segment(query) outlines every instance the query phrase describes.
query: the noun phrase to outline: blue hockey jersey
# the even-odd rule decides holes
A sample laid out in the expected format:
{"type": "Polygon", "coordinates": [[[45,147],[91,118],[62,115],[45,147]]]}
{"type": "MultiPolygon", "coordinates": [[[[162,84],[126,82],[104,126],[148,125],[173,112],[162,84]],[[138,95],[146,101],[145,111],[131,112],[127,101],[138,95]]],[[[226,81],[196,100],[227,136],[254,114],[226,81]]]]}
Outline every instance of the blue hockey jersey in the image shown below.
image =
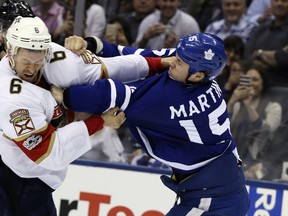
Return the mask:
{"type": "Polygon", "coordinates": [[[140,55],[146,57],[164,57],[175,56],[176,54],[176,49],[174,48],[164,48],[160,50],[156,50],[146,49],[137,48],[125,46],[109,43],[103,40],[102,41],[103,45],[103,49],[101,53],[98,54],[99,56],[104,57],[111,57],[123,55],[127,55],[131,54],[140,55]]]}
{"type": "Polygon", "coordinates": [[[116,81],[110,80],[97,80],[93,86],[70,86],[70,104],[73,110],[80,112],[87,112],[100,114],[112,107],[118,106],[126,113],[126,123],[130,128],[132,133],[141,146],[152,157],[170,166],[175,170],[187,173],[192,173],[223,154],[230,153],[235,149],[235,144],[230,133],[230,124],[226,107],[226,103],[223,99],[221,91],[216,81],[209,81],[209,83],[192,86],[185,85],[170,78],[167,72],[142,80],[126,84],[116,81]]]}

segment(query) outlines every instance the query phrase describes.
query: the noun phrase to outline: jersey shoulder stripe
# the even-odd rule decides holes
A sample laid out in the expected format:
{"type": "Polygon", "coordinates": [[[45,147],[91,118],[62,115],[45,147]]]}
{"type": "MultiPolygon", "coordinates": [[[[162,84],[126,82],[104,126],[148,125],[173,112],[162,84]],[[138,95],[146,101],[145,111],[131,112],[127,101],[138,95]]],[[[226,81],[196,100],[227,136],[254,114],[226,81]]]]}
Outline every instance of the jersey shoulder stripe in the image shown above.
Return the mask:
{"type": "Polygon", "coordinates": [[[14,142],[30,159],[38,164],[42,162],[44,159],[48,157],[51,152],[55,138],[55,129],[51,124],[47,124],[47,125],[31,134],[18,138],[13,139],[4,134],[3,135],[5,138],[10,140],[14,142]]]}

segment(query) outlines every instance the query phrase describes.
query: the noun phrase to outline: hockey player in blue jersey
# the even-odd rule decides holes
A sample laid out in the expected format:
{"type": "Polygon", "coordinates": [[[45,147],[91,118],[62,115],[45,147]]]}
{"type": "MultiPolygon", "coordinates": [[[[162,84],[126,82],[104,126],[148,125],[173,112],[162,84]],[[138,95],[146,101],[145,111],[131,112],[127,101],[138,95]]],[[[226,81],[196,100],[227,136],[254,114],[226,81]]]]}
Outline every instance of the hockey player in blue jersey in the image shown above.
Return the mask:
{"type": "MultiPolygon", "coordinates": [[[[124,84],[115,80],[97,80],[93,86],[72,86],[64,90],[53,88],[52,92],[57,100],[67,107],[79,112],[95,113],[100,114],[111,107],[118,106],[126,113],[126,123],[142,148],[152,157],[170,166],[174,174],[170,177],[164,175],[160,178],[164,184],[176,193],[177,199],[174,206],[166,215],[171,216],[182,216],[187,215],[200,216],[243,216],[247,214],[249,206],[249,200],[241,167],[241,161],[238,155],[236,145],[230,133],[230,123],[228,117],[227,108],[218,84],[213,80],[222,70],[226,61],[226,57],[222,40],[215,36],[203,33],[189,35],[180,40],[176,48],[176,58],[171,64],[169,70],[158,75],[135,82],[124,84]]],[[[155,65],[159,63],[159,59],[155,59],[155,65]]]]}

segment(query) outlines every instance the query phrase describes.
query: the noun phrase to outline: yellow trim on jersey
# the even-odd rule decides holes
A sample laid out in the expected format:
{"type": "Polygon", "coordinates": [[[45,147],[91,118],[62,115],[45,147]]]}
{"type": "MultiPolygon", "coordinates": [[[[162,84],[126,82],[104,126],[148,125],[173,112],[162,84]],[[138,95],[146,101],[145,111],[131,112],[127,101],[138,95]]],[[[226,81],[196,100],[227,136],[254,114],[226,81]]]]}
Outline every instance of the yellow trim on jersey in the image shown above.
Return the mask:
{"type": "Polygon", "coordinates": [[[102,59],[98,59],[101,64],[101,73],[102,71],[101,79],[108,79],[109,77],[108,71],[106,66],[103,61],[100,60],[102,59]]]}
{"type": "Polygon", "coordinates": [[[33,134],[36,134],[40,132],[44,131],[48,128],[49,124],[47,124],[43,127],[33,131],[30,133],[25,135],[18,138],[12,138],[8,136],[5,134],[3,134],[3,138],[4,137],[7,139],[12,140],[12,139],[18,142],[20,142],[27,139],[29,137],[33,134]]]}
{"type": "Polygon", "coordinates": [[[55,138],[56,136],[56,132],[54,131],[51,135],[51,136],[48,149],[45,154],[43,154],[40,158],[35,161],[36,164],[39,164],[50,155],[51,152],[54,145],[55,138]]]}

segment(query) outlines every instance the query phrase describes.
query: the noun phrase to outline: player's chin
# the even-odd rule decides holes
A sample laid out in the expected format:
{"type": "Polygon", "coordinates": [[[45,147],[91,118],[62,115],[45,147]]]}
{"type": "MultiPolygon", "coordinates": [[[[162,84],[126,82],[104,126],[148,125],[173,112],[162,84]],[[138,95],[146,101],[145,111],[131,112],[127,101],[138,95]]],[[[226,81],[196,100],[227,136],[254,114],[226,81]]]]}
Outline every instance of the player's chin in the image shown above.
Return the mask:
{"type": "Polygon", "coordinates": [[[177,80],[177,76],[176,78],[175,76],[171,70],[169,68],[168,74],[171,79],[176,80],[177,80]]]}
{"type": "Polygon", "coordinates": [[[30,83],[35,83],[36,81],[36,76],[29,76],[25,75],[21,77],[22,79],[30,83]]]}
{"type": "Polygon", "coordinates": [[[171,68],[172,67],[169,67],[168,72],[169,76],[171,76],[172,75],[171,68]]]}

